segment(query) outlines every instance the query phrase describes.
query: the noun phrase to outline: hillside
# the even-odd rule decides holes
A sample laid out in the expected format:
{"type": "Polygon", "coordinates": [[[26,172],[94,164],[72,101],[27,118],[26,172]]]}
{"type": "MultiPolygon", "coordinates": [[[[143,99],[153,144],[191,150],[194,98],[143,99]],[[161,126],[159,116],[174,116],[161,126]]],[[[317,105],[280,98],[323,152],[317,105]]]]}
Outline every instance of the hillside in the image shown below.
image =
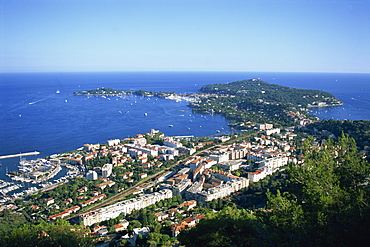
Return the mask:
{"type": "Polygon", "coordinates": [[[249,80],[246,80],[220,84],[211,84],[203,86],[199,92],[223,95],[233,95],[242,97],[251,101],[262,100],[271,103],[277,103],[290,104],[305,107],[324,105],[328,106],[341,105],[341,101],[335,98],[332,94],[319,90],[297,89],[268,83],[258,79],[253,79],[249,80]]]}

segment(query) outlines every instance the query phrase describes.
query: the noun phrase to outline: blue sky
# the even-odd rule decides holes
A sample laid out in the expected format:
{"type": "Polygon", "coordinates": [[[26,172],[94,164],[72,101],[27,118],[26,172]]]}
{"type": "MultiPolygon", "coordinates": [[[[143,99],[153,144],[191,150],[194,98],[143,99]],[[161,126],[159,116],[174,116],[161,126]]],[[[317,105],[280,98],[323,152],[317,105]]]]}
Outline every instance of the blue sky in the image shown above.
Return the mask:
{"type": "Polygon", "coordinates": [[[119,0],[113,1],[75,0],[71,1],[43,0],[0,0],[0,72],[104,71],[249,71],[294,72],[339,72],[370,73],[370,0],[337,0],[243,0],[239,1],[227,0],[119,0]]]}

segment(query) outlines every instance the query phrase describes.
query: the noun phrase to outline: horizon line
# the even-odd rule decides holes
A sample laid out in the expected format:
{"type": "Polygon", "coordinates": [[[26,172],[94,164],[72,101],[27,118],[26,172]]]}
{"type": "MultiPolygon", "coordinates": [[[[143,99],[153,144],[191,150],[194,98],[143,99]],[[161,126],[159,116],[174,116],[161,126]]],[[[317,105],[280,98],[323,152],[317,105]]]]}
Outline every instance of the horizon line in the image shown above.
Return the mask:
{"type": "Polygon", "coordinates": [[[232,71],[224,70],[226,71],[214,70],[206,70],[202,71],[198,70],[179,71],[175,70],[136,70],[128,71],[130,70],[124,71],[125,70],[120,71],[110,70],[112,71],[107,71],[101,70],[103,71],[0,71],[0,74],[12,74],[41,73],[318,73],[316,74],[322,73],[345,74],[370,74],[370,72],[346,72],[314,71],[232,71]]]}

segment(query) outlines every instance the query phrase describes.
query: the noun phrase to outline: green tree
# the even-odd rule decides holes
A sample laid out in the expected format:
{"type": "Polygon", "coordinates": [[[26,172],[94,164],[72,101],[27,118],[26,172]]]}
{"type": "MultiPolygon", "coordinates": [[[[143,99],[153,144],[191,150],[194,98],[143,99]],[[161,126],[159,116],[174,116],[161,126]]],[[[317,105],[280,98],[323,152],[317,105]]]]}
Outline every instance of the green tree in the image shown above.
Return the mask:
{"type": "Polygon", "coordinates": [[[218,213],[209,212],[206,216],[196,227],[188,231],[182,231],[179,236],[179,239],[181,243],[191,247],[200,246],[257,246],[261,243],[257,241],[257,237],[261,234],[255,229],[260,229],[255,225],[258,224],[255,216],[244,209],[240,210],[231,207],[227,207],[218,213]]]}
{"type": "MultiPolygon", "coordinates": [[[[288,171],[289,190],[282,192],[278,190],[274,192],[267,191],[267,207],[262,210],[257,210],[252,214],[243,209],[239,210],[233,207],[228,207],[217,213],[210,212],[198,225],[190,230],[181,232],[179,240],[187,246],[352,246],[366,246],[370,241],[370,188],[368,184],[370,169],[369,164],[358,154],[354,140],[347,135],[342,135],[337,142],[329,140],[324,145],[313,145],[313,138],[308,138],[302,146],[304,157],[304,164],[290,164],[288,171]]],[[[271,178],[267,183],[271,185],[271,178]]]]}
{"type": "Polygon", "coordinates": [[[5,234],[1,234],[0,239],[0,246],[17,246],[21,247],[25,246],[50,247],[61,247],[86,246],[84,247],[93,246],[94,241],[88,233],[90,231],[88,229],[81,226],[71,226],[67,221],[58,220],[55,224],[43,222],[43,223],[36,225],[25,225],[5,234]]]}
{"type": "Polygon", "coordinates": [[[305,161],[304,165],[291,165],[290,170],[291,192],[283,194],[278,193],[275,195],[269,194],[268,207],[271,211],[268,217],[268,226],[276,235],[272,237],[278,244],[283,239],[292,245],[331,246],[341,245],[348,246],[360,246],[369,240],[370,229],[369,225],[370,215],[370,192],[366,180],[369,174],[369,165],[358,154],[355,141],[347,135],[343,134],[336,143],[329,139],[325,145],[313,147],[309,142],[313,140],[308,139],[303,146],[305,161]]]}

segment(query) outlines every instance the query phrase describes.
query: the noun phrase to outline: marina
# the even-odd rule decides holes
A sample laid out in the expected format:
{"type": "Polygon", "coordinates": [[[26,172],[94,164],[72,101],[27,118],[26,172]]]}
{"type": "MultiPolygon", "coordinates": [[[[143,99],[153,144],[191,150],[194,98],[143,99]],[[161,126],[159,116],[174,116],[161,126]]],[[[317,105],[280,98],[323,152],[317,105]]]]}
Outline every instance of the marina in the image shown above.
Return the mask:
{"type": "Polygon", "coordinates": [[[37,160],[23,161],[19,162],[18,171],[12,172],[8,172],[7,175],[13,180],[23,182],[38,184],[48,180],[52,178],[56,175],[62,170],[60,166],[59,161],[48,161],[44,159],[35,159],[37,160]]]}

